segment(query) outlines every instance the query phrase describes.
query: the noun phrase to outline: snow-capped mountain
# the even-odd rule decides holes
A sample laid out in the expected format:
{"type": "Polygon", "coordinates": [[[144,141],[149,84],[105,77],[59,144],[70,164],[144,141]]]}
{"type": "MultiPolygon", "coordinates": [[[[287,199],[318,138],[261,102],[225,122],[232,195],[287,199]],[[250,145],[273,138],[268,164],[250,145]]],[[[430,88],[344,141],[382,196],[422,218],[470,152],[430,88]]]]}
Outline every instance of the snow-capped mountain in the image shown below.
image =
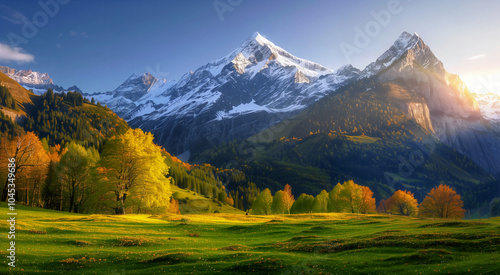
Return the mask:
{"type": "Polygon", "coordinates": [[[391,95],[399,100],[402,110],[409,116],[413,118],[425,128],[436,135],[442,142],[452,147],[470,158],[486,170],[495,174],[500,172],[500,134],[481,114],[479,105],[474,97],[465,84],[457,75],[451,74],[446,71],[441,61],[435,57],[431,50],[417,34],[412,35],[404,32],[388,50],[362,72],[362,77],[375,76],[379,81],[398,84],[406,90],[391,95]]]}
{"type": "Polygon", "coordinates": [[[429,132],[434,134],[443,142],[469,157],[489,172],[500,173],[500,138],[497,130],[481,114],[479,104],[458,76],[447,72],[442,63],[418,35],[403,32],[393,45],[374,62],[361,71],[349,65],[342,67],[335,71],[309,61],[294,56],[257,33],[250,37],[239,47],[223,58],[208,63],[184,75],[177,81],[168,81],[156,78],[148,74],[133,75],[114,91],[92,95],[127,120],[132,127],[139,127],[154,134],[157,142],[172,153],[188,159],[190,151],[198,152],[223,142],[250,137],[271,126],[298,113],[319,99],[335,91],[341,86],[358,79],[370,77],[384,83],[400,85],[403,90],[392,95],[406,115],[413,118],[429,132]]]}
{"type": "Polygon", "coordinates": [[[119,87],[112,91],[91,94],[83,93],[84,96],[90,99],[93,98],[95,100],[105,104],[120,116],[129,118],[144,114],[144,107],[149,104],[148,101],[153,101],[157,102],[159,94],[164,92],[173,82],[165,79],[159,79],[148,73],[142,74],[133,74],[119,86],[119,87]],[[137,112],[127,116],[130,111],[138,108],[137,112]]]}
{"type": "Polygon", "coordinates": [[[131,127],[138,127],[154,133],[158,143],[174,154],[179,154],[195,147],[204,148],[210,147],[224,141],[248,137],[298,112],[317,100],[336,89],[347,81],[357,78],[360,71],[351,66],[345,66],[336,71],[326,68],[319,64],[296,57],[271,42],[256,32],[239,47],[223,58],[208,63],[191,72],[186,73],[177,81],[169,81],[152,78],[148,75],[133,75],[114,91],[91,95],[128,120],[131,127]]]}
{"type": "Polygon", "coordinates": [[[43,73],[30,70],[19,70],[3,66],[0,66],[0,71],[8,76],[17,82],[26,89],[31,90],[36,94],[40,95],[46,92],[50,87],[55,92],[60,93],[58,92],[76,91],[82,94],[82,91],[75,85],[70,87],[66,89],[58,85],[54,84],[48,73],[43,73]]]}
{"type": "Polygon", "coordinates": [[[19,83],[37,85],[48,85],[53,84],[53,81],[47,73],[34,72],[31,70],[18,70],[3,66],[0,66],[0,71],[13,79],[19,83]]]}

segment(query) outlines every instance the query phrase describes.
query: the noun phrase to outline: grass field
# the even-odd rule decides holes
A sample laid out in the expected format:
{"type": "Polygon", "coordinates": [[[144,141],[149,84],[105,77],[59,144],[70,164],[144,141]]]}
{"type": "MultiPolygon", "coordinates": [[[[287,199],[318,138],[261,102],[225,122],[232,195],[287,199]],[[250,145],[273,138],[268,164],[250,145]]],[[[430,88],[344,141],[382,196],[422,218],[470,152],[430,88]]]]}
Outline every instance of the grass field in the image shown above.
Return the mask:
{"type": "MultiPolygon", "coordinates": [[[[249,273],[272,274],[326,274],[378,274],[382,273],[413,274],[448,273],[491,274],[500,273],[500,218],[477,221],[456,221],[408,218],[382,215],[316,214],[281,216],[249,216],[225,213],[217,214],[170,216],[133,215],[117,216],[71,214],[34,208],[18,206],[16,238],[17,258],[16,268],[8,268],[6,257],[8,224],[2,221],[0,229],[3,235],[1,245],[2,264],[0,274],[30,274],[38,272],[76,274],[155,274],[159,273],[186,274],[208,274],[212,273],[233,274],[249,273]]],[[[0,215],[6,219],[7,208],[5,203],[0,203],[0,215]]]]}

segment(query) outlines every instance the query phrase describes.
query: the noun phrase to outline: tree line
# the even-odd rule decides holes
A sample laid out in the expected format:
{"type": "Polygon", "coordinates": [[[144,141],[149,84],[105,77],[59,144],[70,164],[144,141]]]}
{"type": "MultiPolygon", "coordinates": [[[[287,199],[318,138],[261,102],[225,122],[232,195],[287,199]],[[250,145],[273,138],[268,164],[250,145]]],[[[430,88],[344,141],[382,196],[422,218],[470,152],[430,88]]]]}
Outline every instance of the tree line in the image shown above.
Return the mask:
{"type": "Polygon", "coordinates": [[[284,189],[276,192],[274,197],[268,188],[264,189],[256,198],[251,208],[251,213],[257,215],[315,213],[327,213],[331,212],[340,213],[360,213],[364,214],[377,212],[382,213],[409,216],[415,216],[440,218],[461,219],[466,215],[460,195],[447,185],[441,184],[431,190],[419,205],[413,194],[409,191],[396,190],[390,198],[381,200],[377,208],[375,199],[372,192],[369,187],[359,185],[350,180],[343,183],[339,183],[329,192],[322,190],[316,197],[303,193],[295,201],[291,191],[291,187],[287,184],[284,189]]]}

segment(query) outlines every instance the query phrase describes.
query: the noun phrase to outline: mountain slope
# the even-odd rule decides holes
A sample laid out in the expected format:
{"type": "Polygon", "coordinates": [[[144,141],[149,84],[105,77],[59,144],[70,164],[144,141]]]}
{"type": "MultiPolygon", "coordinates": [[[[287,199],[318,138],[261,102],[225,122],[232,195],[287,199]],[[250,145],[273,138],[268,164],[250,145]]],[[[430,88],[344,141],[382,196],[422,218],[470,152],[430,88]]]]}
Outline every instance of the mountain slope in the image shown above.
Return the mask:
{"type": "Polygon", "coordinates": [[[500,174],[500,134],[490,122],[482,117],[479,106],[474,97],[458,76],[447,72],[442,63],[435,56],[430,49],[417,34],[411,35],[405,32],[398,39],[392,47],[362,72],[363,76],[376,76],[377,81],[397,83],[407,91],[406,95],[395,94],[394,98],[400,98],[400,104],[406,115],[413,118],[426,128],[430,129],[441,141],[467,156],[491,173],[500,174]]]}
{"type": "Polygon", "coordinates": [[[94,146],[98,148],[102,145],[105,139],[114,135],[123,133],[130,128],[125,120],[120,118],[108,108],[91,103],[83,98],[81,94],[75,92],[61,93],[55,93],[51,90],[39,96],[32,93],[24,88],[14,80],[0,72],[0,86],[5,87],[7,93],[11,95],[17,103],[17,109],[8,108],[4,106],[0,106],[2,114],[11,118],[12,123],[7,125],[2,116],[0,127],[3,133],[9,133],[13,137],[12,131],[34,131],[40,139],[46,138],[51,145],[64,143],[73,140],[80,142],[87,146],[94,146]]]}

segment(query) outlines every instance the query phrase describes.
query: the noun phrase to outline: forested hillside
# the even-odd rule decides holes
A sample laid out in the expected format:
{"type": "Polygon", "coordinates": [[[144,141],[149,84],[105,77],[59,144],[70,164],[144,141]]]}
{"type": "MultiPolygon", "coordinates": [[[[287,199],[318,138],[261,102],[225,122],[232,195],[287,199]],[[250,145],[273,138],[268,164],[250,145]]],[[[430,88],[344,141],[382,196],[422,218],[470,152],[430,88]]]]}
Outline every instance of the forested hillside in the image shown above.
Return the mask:
{"type": "MultiPolygon", "coordinates": [[[[290,184],[293,188],[295,196],[305,193],[315,195],[324,189],[329,191],[338,183],[351,179],[372,189],[377,200],[389,197],[395,190],[410,190],[420,202],[429,190],[443,181],[463,195],[466,207],[474,207],[487,204],[497,192],[498,184],[494,178],[469,159],[456,151],[441,143],[412,119],[408,119],[395,102],[388,96],[394,88],[394,84],[381,84],[368,78],[343,87],[339,91],[320,100],[292,119],[283,122],[243,142],[233,142],[207,151],[196,158],[201,162],[208,162],[219,167],[230,165],[243,171],[249,181],[255,182],[260,189],[269,188],[274,192],[281,189],[285,184],[290,184]]],[[[239,186],[230,186],[233,190],[239,186]]]]}

